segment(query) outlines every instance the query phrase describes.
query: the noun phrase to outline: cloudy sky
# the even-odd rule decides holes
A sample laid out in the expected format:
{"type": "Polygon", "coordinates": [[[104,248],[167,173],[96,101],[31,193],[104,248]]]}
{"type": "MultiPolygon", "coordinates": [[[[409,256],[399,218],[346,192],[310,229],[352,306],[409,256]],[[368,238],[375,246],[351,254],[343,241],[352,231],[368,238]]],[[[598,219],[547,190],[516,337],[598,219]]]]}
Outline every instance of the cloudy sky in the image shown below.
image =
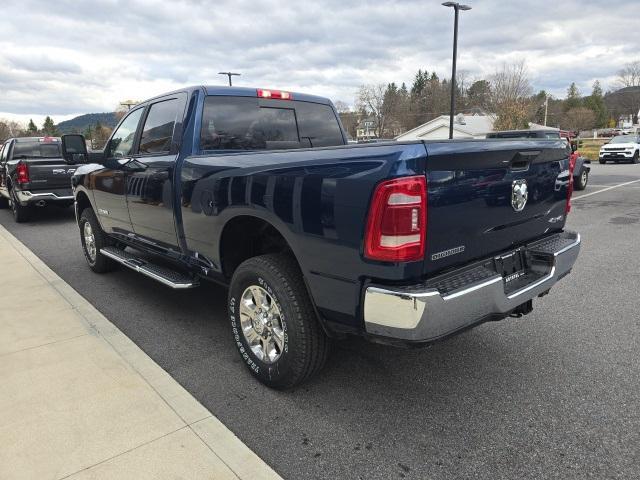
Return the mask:
{"type": "MultiPolygon", "coordinates": [[[[453,11],[440,5],[440,0],[364,2],[349,0],[284,1],[268,0],[165,1],[143,0],[94,0],[87,2],[67,0],[4,0],[0,10],[0,117],[41,121],[44,115],[51,114],[56,122],[84,113],[114,110],[120,100],[143,99],[188,84],[224,84],[225,80],[216,73],[225,69],[243,73],[237,85],[278,88],[313,93],[352,103],[357,87],[364,83],[411,82],[418,68],[439,72],[440,77],[449,76],[453,11]]],[[[599,78],[605,89],[614,84],[617,70],[625,63],[640,58],[640,0],[613,2],[602,0],[523,1],[517,0],[468,0],[473,10],[461,14],[458,64],[470,80],[492,74],[502,63],[525,59],[534,89],[546,89],[558,97],[564,97],[568,84],[574,80],[584,93],[588,93],[594,80],[599,78]]]]}

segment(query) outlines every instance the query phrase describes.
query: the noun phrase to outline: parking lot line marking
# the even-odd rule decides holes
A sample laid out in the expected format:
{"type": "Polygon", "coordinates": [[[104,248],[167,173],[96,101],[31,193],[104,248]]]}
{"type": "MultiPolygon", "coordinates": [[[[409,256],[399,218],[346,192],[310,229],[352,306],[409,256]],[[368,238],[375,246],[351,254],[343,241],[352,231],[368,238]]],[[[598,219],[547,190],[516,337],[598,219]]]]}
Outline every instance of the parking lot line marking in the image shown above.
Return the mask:
{"type": "Polygon", "coordinates": [[[580,199],[608,191],[617,188],[636,183],[640,182],[640,179],[639,179],[627,182],[604,188],[595,192],[593,192],[575,197],[572,198],[572,200],[576,200],[580,199]]]}

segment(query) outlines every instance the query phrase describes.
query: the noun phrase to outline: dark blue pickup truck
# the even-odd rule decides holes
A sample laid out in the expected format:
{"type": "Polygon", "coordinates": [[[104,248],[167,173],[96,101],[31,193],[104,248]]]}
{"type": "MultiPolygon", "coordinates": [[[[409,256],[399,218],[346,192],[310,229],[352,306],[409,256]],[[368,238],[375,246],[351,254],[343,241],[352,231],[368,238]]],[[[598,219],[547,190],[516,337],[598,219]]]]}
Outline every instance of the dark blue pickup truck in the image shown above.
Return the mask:
{"type": "MultiPolygon", "coordinates": [[[[328,355],[330,339],[359,334],[373,341],[404,345],[427,344],[487,321],[530,313],[534,297],[542,296],[572,268],[580,248],[580,235],[564,230],[572,188],[571,166],[564,142],[553,140],[418,141],[349,145],[331,101],[315,96],[271,90],[228,87],[192,87],[157,97],[136,106],[121,121],[101,154],[89,154],[89,164],[80,166],[72,178],[81,242],[90,268],[103,273],[121,264],[173,288],[191,288],[204,278],[229,285],[228,310],[234,342],[250,371],[265,384],[283,389],[297,384],[319,371],[328,355]]],[[[81,158],[87,154],[81,136],[64,136],[63,155],[81,158]]]]}

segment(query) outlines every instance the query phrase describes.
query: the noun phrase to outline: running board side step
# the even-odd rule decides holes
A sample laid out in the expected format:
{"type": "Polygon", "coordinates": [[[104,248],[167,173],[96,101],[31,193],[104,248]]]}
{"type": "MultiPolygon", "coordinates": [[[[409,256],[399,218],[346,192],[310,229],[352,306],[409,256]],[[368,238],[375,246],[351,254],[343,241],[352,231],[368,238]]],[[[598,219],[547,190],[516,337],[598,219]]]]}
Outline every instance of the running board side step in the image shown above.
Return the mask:
{"type": "Polygon", "coordinates": [[[188,275],[163,266],[157,265],[118,248],[110,246],[101,249],[99,253],[133,270],[174,289],[187,289],[196,287],[200,284],[197,279],[188,275]]]}

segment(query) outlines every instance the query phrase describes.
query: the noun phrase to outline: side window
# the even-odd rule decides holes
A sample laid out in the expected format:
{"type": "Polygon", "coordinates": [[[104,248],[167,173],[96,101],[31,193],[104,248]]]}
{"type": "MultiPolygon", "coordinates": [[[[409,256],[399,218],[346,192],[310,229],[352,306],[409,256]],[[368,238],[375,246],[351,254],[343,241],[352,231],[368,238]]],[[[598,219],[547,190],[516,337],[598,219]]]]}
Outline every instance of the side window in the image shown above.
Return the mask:
{"type": "Polygon", "coordinates": [[[331,106],[306,102],[296,102],[296,111],[298,119],[298,123],[302,145],[306,147],[321,147],[343,145],[344,142],[337,118],[331,106]]]}
{"type": "Polygon", "coordinates": [[[134,143],[137,127],[144,109],[140,108],[130,113],[117,129],[112,136],[107,147],[107,157],[124,157],[130,155],[134,143]]]}
{"type": "Polygon", "coordinates": [[[144,154],[161,153],[170,151],[174,128],[180,102],[176,99],[172,99],[153,104],[150,108],[144,125],[139,148],[139,153],[144,154]]]}

